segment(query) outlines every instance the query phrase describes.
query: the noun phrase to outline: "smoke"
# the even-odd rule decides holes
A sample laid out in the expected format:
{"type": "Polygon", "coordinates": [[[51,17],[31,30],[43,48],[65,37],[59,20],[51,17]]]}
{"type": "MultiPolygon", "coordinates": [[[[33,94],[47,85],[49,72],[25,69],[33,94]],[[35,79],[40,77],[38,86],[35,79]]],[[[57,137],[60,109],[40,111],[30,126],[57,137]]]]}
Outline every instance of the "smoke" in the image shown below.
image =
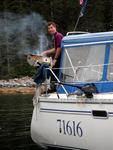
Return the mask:
{"type": "Polygon", "coordinates": [[[21,55],[30,53],[35,54],[36,54],[40,53],[47,48],[48,44],[48,41],[46,35],[46,22],[39,14],[32,12],[31,14],[22,16],[18,14],[7,12],[3,12],[5,13],[0,13],[0,50],[4,43],[5,44],[7,48],[7,52],[10,53],[12,52],[21,55]]]}

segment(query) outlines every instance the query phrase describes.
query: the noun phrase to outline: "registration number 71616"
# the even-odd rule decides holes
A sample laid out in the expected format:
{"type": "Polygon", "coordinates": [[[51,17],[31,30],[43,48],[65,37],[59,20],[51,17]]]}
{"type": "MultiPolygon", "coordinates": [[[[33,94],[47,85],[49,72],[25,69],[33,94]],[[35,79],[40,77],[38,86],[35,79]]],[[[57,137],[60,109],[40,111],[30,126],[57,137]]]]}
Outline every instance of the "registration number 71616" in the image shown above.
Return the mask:
{"type": "Polygon", "coordinates": [[[83,130],[81,126],[82,122],[81,121],[79,122],[72,121],[70,120],[66,121],[66,120],[57,119],[58,127],[58,132],[61,134],[67,135],[74,136],[82,137],[83,135],[83,130]]]}

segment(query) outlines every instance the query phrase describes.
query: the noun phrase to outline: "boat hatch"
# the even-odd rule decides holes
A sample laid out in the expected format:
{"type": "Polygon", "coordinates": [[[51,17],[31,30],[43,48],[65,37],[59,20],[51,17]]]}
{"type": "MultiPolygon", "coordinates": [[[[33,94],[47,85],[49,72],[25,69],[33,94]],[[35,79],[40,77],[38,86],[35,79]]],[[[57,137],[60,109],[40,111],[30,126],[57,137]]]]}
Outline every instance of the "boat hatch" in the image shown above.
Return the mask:
{"type": "MultiPolygon", "coordinates": [[[[62,48],[60,69],[59,80],[61,81],[68,93],[72,93],[78,90],[78,85],[80,88],[82,87],[88,84],[90,84],[89,85],[93,83],[97,89],[98,93],[109,92],[113,92],[113,32],[103,32],[101,33],[91,33],[76,35],[68,35],[63,38],[62,43],[62,48]]],[[[57,89],[59,93],[63,93],[64,92],[63,88],[59,85],[57,89]]]]}

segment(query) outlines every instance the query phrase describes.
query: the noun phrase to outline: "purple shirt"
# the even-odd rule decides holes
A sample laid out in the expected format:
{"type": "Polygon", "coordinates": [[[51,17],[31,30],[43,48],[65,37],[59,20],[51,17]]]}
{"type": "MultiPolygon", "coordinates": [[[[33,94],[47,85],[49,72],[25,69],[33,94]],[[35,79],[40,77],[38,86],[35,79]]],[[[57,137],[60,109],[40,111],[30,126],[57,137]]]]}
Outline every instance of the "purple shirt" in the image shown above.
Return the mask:
{"type": "Polygon", "coordinates": [[[57,32],[54,34],[54,42],[55,54],[58,47],[61,47],[61,41],[63,37],[63,35],[61,33],[57,32]]]}

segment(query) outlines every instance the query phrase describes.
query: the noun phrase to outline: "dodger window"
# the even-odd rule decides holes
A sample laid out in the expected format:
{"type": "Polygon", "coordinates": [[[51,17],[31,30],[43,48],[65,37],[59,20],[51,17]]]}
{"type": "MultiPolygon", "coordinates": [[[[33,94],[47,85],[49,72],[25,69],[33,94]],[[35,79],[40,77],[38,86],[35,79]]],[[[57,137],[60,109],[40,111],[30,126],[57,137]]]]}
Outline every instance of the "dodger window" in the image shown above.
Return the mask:
{"type": "Polygon", "coordinates": [[[101,80],[103,71],[104,58],[105,52],[105,45],[91,45],[93,46],[89,46],[73,47],[65,48],[63,57],[64,56],[62,64],[62,78],[63,82],[88,82],[97,81],[101,80]]]}

